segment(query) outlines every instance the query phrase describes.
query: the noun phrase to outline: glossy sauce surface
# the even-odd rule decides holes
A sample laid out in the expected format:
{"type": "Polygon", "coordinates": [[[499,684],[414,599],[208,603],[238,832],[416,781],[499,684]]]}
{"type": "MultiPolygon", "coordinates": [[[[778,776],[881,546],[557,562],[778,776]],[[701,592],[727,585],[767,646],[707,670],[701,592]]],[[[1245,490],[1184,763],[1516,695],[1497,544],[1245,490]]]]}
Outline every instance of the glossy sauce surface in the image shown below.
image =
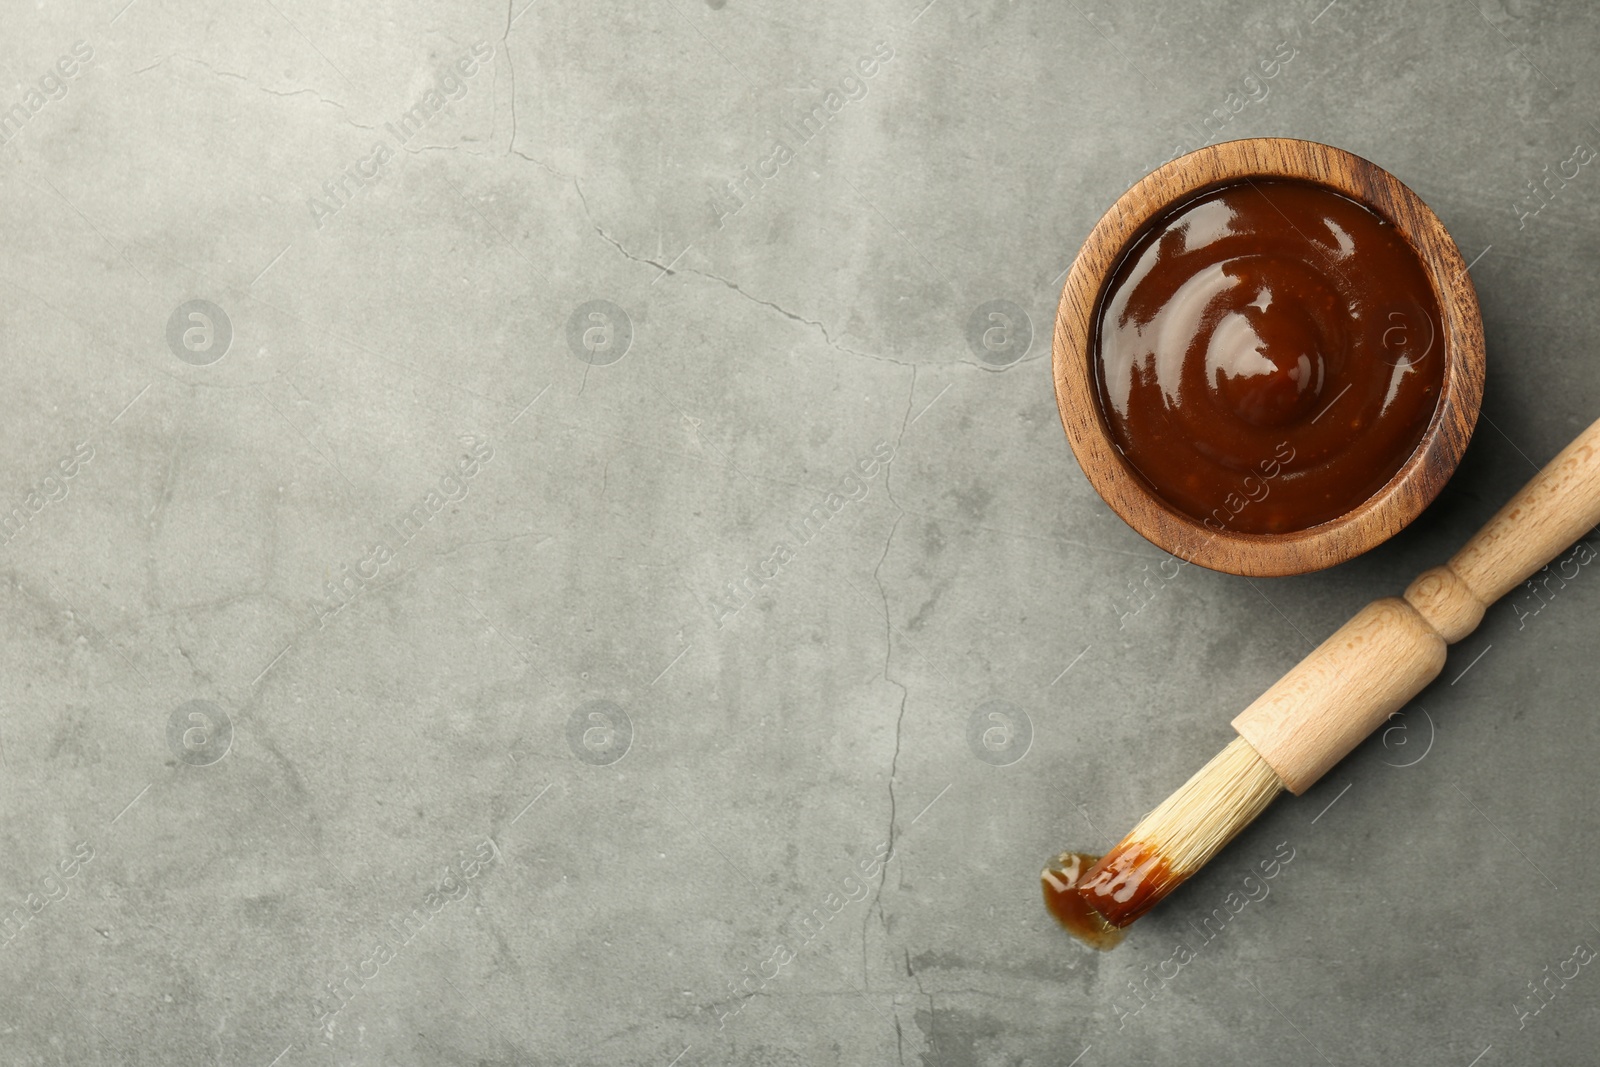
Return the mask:
{"type": "Polygon", "coordinates": [[[1086,853],[1068,852],[1058,856],[1041,874],[1042,888],[1047,909],[1068,932],[1091,946],[1104,951],[1114,947],[1123,939],[1124,931],[1111,923],[1083,896],[1082,887],[1089,872],[1100,858],[1086,853]]]}
{"type": "Polygon", "coordinates": [[[1125,929],[1185,880],[1174,876],[1163,855],[1137,842],[1123,841],[1102,857],[1080,852],[1062,853],[1041,875],[1047,909],[1073,936],[1103,951],[1112,948],[1123,938],[1125,929]]]}
{"type": "Polygon", "coordinates": [[[1300,181],[1254,180],[1212,189],[1160,216],[1134,240],[1102,292],[1092,356],[1102,414],[1125,460],[1173,508],[1220,532],[1277,533],[1305,529],[1343,515],[1379,490],[1411,456],[1432,417],[1442,385],[1445,359],[1438,301],[1423,266],[1396,228],[1368,208],[1325,187],[1300,181]]]}

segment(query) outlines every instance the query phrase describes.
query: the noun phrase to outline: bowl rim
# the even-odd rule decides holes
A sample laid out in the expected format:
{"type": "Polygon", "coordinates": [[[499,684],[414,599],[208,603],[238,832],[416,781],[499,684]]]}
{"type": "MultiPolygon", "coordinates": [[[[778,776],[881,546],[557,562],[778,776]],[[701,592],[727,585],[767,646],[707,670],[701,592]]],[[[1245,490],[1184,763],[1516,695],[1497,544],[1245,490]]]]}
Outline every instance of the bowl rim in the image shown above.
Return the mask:
{"type": "Polygon", "coordinates": [[[1479,304],[1463,256],[1437,216],[1417,194],[1384,168],[1348,151],[1314,141],[1261,137],[1220,142],[1177,157],[1143,177],[1117,199],[1090,231],[1068,271],[1057,310],[1052,347],[1052,367],[1058,409],[1068,441],[1087,479],[1106,503],[1140,535],[1177,558],[1215,570],[1246,576],[1281,576],[1325,569],[1364,553],[1403,529],[1435,498],[1457,468],[1476,423],[1482,399],[1485,353],[1479,304]],[[1152,219],[1206,189],[1253,179],[1312,181],[1355,200],[1394,225],[1421,262],[1440,310],[1445,369],[1433,416],[1413,452],[1384,485],[1344,515],[1301,530],[1275,534],[1253,534],[1213,528],[1169,505],[1124,459],[1105,422],[1090,361],[1101,295],[1126,249],[1152,219]]]}

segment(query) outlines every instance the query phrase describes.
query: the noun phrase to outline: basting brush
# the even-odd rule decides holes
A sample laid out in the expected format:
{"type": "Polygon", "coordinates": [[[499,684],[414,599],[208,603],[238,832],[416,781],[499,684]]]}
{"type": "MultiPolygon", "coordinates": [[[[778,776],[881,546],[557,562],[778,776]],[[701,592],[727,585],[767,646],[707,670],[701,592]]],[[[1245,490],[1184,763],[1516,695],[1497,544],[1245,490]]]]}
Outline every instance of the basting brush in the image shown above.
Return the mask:
{"type": "Polygon", "coordinates": [[[1231,722],[1238,736],[1102,857],[1065,852],[1041,875],[1047,904],[1072,934],[1099,949],[1114,947],[1131,924],[1200,869],[1285,789],[1298,796],[1437,676],[1446,660],[1446,647],[1475,630],[1489,606],[1538,571],[1600,522],[1600,424],[1597,420],[1538,472],[1447,564],[1423,572],[1400,596],[1375,600],[1337,630],[1231,722]]]}

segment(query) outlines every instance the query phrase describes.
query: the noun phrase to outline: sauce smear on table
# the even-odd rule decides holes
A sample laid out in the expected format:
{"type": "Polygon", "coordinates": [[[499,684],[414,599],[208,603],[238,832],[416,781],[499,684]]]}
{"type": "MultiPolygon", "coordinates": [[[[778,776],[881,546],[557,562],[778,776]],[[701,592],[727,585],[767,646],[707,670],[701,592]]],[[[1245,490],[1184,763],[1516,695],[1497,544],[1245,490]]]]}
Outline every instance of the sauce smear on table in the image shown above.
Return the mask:
{"type": "Polygon", "coordinates": [[[1057,857],[1041,874],[1041,882],[1047,910],[1074,936],[1097,949],[1110,950],[1123,939],[1124,931],[1108,922],[1079,892],[1084,878],[1100,858],[1086,853],[1068,852],[1057,857]]]}

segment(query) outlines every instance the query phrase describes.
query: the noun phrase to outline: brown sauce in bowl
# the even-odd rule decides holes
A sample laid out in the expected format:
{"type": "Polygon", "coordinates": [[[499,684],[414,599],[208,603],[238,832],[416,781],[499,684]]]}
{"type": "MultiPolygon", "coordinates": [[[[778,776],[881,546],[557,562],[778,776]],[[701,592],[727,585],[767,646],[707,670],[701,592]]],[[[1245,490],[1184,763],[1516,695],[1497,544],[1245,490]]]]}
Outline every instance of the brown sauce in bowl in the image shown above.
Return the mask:
{"type": "Polygon", "coordinates": [[[1306,529],[1348,513],[1385,485],[1414,453],[1438,405],[1445,361],[1439,302],[1423,265],[1396,228],[1371,209],[1329,188],[1305,181],[1256,179],[1215,187],[1167,210],[1135,237],[1101,293],[1091,358],[1102,415],[1125,461],[1169,506],[1215,530],[1266,535],[1306,529]]]}

